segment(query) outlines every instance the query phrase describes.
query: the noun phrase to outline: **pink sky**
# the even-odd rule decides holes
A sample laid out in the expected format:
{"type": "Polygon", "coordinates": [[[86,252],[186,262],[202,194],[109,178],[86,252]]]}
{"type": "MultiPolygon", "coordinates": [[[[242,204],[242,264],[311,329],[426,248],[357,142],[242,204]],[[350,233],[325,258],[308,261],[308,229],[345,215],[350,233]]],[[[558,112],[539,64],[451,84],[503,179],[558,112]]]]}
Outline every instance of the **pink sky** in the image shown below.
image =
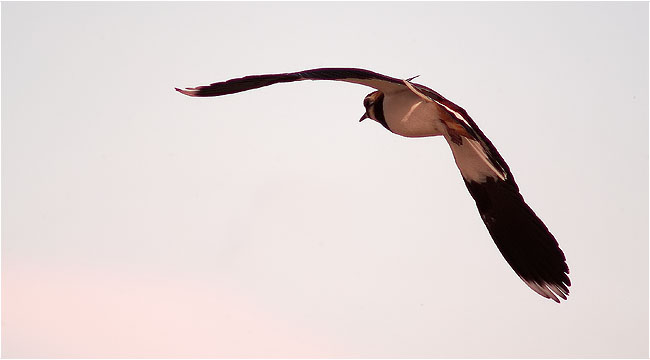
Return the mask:
{"type": "Polygon", "coordinates": [[[171,277],[133,275],[94,268],[65,266],[43,266],[35,264],[5,265],[3,270],[3,344],[2,357],[71,358],[112,357],[267,357],[271,356],[298,357],[322,352],[323,347],[311,336],[263,306],[261,302],[254,302],[234,286],[219,280],[209,283],[194,282],[171,277]]]}

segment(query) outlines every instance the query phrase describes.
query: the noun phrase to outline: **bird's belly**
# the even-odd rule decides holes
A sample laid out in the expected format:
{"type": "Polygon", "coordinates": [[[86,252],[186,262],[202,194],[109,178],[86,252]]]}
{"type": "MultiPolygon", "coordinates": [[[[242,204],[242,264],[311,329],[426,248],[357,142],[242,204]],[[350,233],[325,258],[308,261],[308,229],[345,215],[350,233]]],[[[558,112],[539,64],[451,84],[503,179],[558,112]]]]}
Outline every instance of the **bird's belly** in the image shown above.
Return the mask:
{"type": "Polygon", "coordinates": [[[441,119],[442,115],[438,106],[436,103],[428,102],[409,91],[396,94],[391,96],[387,96],[384,100],[384,116],[390,130],[397,134],[408,137],[416,137],[435,136],[443,134],[444,126],[441,119]]]}

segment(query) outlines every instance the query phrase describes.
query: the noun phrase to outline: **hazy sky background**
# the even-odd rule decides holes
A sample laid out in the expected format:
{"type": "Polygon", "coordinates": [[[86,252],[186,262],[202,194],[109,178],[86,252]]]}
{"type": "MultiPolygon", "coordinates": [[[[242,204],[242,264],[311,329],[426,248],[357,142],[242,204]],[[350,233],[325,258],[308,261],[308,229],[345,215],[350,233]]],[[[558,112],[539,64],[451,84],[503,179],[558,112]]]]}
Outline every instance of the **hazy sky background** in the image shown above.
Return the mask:
{"type": "Polygon", "coordinates": [[[6,3],[2,4],[2,356],[11,357],[648,357],[648,3],[557,3],[6,3]],[[306,82],[280,85],[220,98],[189,98],[174,92],[173,87],[195,86],[250,74],[294,71],[325,66],[360,67],[402,78],[421,75],[416,81],[434,89],[466,109],[507,160],[526,200],[554,233],[567,257],[573,283],[569,300],[558,305],[534,293],[511,270],[488,235],[443,138],[406,139],[390,133],[374,122],[358,123],[369,87],[335,82],[306,82]]]}

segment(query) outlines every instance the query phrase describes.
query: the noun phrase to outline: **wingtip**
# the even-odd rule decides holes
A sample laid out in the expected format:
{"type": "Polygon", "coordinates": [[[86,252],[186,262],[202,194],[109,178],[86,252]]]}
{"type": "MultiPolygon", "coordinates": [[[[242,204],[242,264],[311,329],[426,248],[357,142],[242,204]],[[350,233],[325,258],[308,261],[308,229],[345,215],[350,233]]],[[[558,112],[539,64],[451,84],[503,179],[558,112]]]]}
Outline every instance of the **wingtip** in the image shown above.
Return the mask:
{"type": "Polygon", "coordinates": [[[174,89],[179,92],[185,95],[190,96],[197,96],[197,92],[196,90],[192,88],[180,89],[175,87],[174,89]]]}
{"type": "Polygon", "coordinates": [[[560,303],[559,297],[564,300],[568,299],[569,292],[567,287],[563,285],[556,284],[543,282],[539,283],[533,280],[527,280],[522,277],[522,280],[534,291],[545,298],[550,299],[557,303],[560,303]]]}

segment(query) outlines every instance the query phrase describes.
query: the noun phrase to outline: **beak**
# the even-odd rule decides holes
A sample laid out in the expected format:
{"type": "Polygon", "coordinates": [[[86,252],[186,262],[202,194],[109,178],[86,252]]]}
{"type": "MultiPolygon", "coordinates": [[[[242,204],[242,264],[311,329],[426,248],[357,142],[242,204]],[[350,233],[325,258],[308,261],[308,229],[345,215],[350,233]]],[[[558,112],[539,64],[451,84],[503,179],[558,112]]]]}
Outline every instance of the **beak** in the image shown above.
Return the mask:
{"type": "Polygon", "coordinates": [[[360,118],[359,122],[363,121],[364,119],[368,118],[368,117],[367,113],[363,113],[365,114],[360,118]]]}

